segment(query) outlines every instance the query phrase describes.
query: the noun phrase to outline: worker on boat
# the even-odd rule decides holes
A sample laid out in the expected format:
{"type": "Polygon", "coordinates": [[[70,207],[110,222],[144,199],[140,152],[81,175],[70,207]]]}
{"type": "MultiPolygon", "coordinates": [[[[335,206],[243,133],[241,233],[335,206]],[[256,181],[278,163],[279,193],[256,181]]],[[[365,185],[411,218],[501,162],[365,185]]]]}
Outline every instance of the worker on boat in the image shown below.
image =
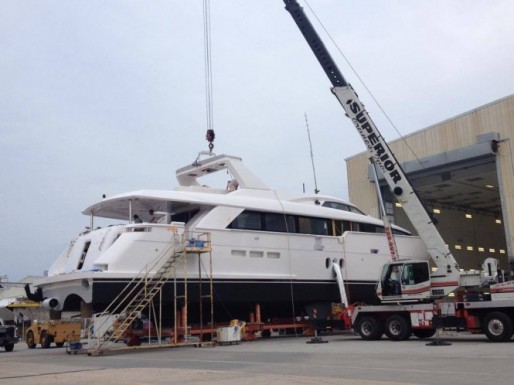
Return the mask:
{"type": "MultiPolygon", "coordinates": [[[[143,223],[143,222],[139,216],[137,215],[133,215],[134,223],[138,224],[143,223]]],[[[137,227],[132,231],[141,232],[146,230],[142,227],[137,227]]]]}

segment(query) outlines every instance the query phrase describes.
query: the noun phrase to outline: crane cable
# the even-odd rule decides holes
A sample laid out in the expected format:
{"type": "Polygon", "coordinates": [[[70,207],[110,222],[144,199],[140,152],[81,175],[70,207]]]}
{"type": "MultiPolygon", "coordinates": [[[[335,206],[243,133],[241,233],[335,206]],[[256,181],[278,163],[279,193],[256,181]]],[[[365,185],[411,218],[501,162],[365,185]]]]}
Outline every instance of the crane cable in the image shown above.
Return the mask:
{"type": "Polygon", "coordinates": [[[206,106],[207,130],[206,135],[206,139],[209,143],[209,154],[211,154],[214,147],[213,142],[215,138],[213,119],[213,103],[212,80],[212,71],[211,48],[210,23],[210,0],[203,0],[203,12],[204,34],[204,53],[205,75],[206,106]]]}

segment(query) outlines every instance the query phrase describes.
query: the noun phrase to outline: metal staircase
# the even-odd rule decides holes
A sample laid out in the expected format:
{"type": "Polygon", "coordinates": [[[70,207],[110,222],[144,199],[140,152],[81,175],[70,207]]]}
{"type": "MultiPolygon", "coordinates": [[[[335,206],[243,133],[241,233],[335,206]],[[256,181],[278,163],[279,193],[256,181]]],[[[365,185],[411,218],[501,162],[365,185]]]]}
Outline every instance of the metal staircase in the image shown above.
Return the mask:
{"type": "Polygon", "coordinates": [[[101,321],[93,323],[95,330],[105,330],[101,335],[96,335],[94,346],[89,350],[98,353],[107,345],[114,343],[123,338],[125,332],[141,314],[143,310],[149,306],[155,296],[160,292],[162,288],[169,279],[174,276],[177,262],[186,260],[188,241],[183,233],[174,232],[167,248],[165,248],[155,260],[152,266],[145,266],[126,286],[103,312],[96,317],[101,321]],[[106,324],[112,322],[111,314],[117,317],[112,328],[106,329],[106,324]],[[157,270],[155,274],[149,272],[157,270]]]}

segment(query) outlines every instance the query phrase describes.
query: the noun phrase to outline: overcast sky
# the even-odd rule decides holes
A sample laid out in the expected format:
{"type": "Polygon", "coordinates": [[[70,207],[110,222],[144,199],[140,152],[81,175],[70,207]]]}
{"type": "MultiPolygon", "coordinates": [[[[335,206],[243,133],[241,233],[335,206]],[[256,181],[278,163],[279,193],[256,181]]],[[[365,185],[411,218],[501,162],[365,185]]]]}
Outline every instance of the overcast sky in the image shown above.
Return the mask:
{"type": "MultiPolygon", "coordinates": [[[[202,0],[132,1],[84,0],[23,1],[0,0],[0,259],[0,276],[6,274],[11,282],[29,275],[41,275],[89,221],[80,211],[106,195],[141,189],[170,189],[176,185],[174,170],[194,161],[199,151],[207,150],[206,129],[202,0]]],[[[308,116],[319,190],[324,193],[348,199],[345,159],[366,149],[329,89],[329,83],[281,0],[212,0],[211,23],[215,153],[237,155],[273,189],[302,192],[303,182],[309,192],[315,189],[304,114],[308,116]]],[[[514,3],[510,0],[375,0],[309,0],[309,4],[403,135],[413,132],[514,93],[514,3]]],[[[319,25],[315,24],[344,74],[354,86],[387,141],[399,136],[386,121],[319,25]]]]}

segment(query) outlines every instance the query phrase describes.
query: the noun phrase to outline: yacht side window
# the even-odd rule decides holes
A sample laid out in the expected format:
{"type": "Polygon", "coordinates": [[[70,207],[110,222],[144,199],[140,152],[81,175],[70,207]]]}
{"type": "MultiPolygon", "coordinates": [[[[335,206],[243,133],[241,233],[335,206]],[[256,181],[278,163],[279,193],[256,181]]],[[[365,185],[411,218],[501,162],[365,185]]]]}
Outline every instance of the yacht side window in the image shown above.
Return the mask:
{"type": "Polygon", "coordinates": [[[338,220],[334,220],[333,223],[333,231],[334,235],[339,236],[341,236],[343,233],[342,225],[342,221],[338,220]]]}
{"type": "Polygon", "coordinates": [[[311,223],[311,228],[312,234],[321,235],[329,235],[329,220],[322,218],[312,218],[310,219],[311,223]]]}
{"type": "Polygon", "coordinates": [[[295,233],[299,232],[297,230],[298,227],[297,223],[297,219],[295,216],[291,215],[287,215],[287,226],[286,231],[289,233],[295,233]]]}
{"type": "Polygon", "coordinates": [[[171,221],[188,223],[190,219],[194,217],[199,211],[199,209],[192,209],[186,211],[174,214],[171,217],[171,221]]]}
{"type": "Polygon", "coordinates": [[[311,232],[310,226],[310,222],[308,218],[304,217],[299,217],[298,219],[298,223],[299,233],[306,234],[310,234],[311,232]]]}
{"type": "Polygon", "coordinates": [[[340,236],[346,231],[351,231],[352,229],[352,222],[348,221],[334,220],[334,233],[336,236],[340,236]]]}
{"type": "Polygon", "coordinates": [[[236,218],[235,218],[229,226],[229,228],[236,229],[262,230],[261,217],[260,213],[248,211],[242,213],[236,218]]]}
{"type": "Polygon", "coordinates": [[[264,218],[266,231],[281,232],[287,232],[287,227],[285,217],[285,215],[283,214],[265,213],[264,218]]]}
{"type": "Polygon", "coordinates": [[[329,219],[319,218],[303,217],[299,217],[299,232],[303,234],[325,235],[329,235],[329,219]]]}
{"type": "Polygon", "coordinates": [[[90,239],[89,241],[86,241],[77,266],[77,270],[81,270],[84,264],[87,253],[91,243],[90,239]]]}

